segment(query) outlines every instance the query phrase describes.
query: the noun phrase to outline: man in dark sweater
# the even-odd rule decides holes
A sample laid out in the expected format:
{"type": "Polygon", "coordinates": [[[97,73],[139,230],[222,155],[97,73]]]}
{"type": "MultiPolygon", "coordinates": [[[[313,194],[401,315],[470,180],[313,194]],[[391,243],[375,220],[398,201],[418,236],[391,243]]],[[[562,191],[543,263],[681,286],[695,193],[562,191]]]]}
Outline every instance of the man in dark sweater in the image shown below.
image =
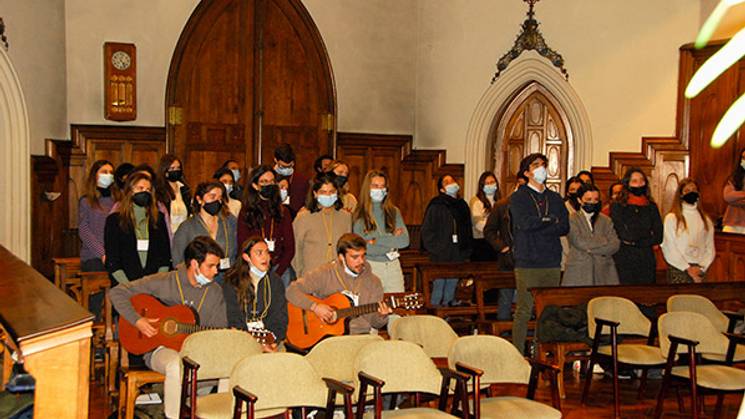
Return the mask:
{"type": "MultiPolygon", "coordinates": [[[[221,287],[213,281],[225,252],[212,238],[205,236],[198,236],[184,250],[184,265],[179,265],[175,271],[154,274],[113,288],[110,293],[111,302],[122,317],[137,328],[144,336],[151,337],[157,334],[160,319],[145,318],[135,311],[130,301],[131,297],[140,294],[149,294],[168,305],[182,304],[190,306],[196,313],[201,326],[225,328],[227,324],[226,308],[221,287]]],[[[164,390],[164,409],[166,418],[177,418],[179,413],[179,405],[181,386],[180,357],[177,351],[162,346],[144,355],[146,365],[151,369],[165,375],[164,390]]]]}
{"type": "Polygon", "coordinates": [[[275,149],[274,154],[274,169],[277,174],[288,179],[289,183],[288,189],[290,201],[289,207],[295,215],[304,206],[308,192],[309,186],[309,179],[301,173],[296,170],[296,157],[292,147],[288,144],[284,143],[275,149]]]}
{"type": "Polygon", "coordinates": [[[529,288],[560,286],[562,248],[560,237],[569,233],[568,212],[560,195],[544,186],[547,179],[547,157],[539,153],[533,153],[524,158],[521,162],[518,176],[528,183],[519,187],[510,198],[510,211],[513,233],[513,253],[515,264],[515,275],[517,290],[517,307],[513,322],[512,339],[513,343],[520,352],[524,354],[527,327],[533,308],[534,302],[529,288]]]}

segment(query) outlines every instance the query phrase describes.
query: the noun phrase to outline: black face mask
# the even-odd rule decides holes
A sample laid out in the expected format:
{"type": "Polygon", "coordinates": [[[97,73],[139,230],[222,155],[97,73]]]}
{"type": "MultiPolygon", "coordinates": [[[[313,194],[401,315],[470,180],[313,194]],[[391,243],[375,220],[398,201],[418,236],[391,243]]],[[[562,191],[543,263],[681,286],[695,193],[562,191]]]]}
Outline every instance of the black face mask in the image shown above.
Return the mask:
{"type": "Polygon", "coordinates": [[[136,204],[135,205],[142,207],[146,207],[150,205],[151,201],[151,195],[150,193],[145,191],[135,193],[132,197],[132,201],[136,204]]]}
{"type": "Polygon", "coordinates": [[[97,187],[97,191],[98,190],[102,197],[109,197],[111,196],[111,192],[110,188],[103,188],[97,187]]]}
{"type": "Polygon", "coordinates": [[[630,193],[636,196],[641,196],[646,195],[647,191],[647,187],[645,184],[644,186],[638,187],[629,186],[629,189],[628,187],[630,193]]]}
{"type": "Polygon", "coordinates": [[[681,197],[683,201],[687,203],[692,205],[696,203],[699,199],[699,193],[697,192],[690,192],[685,194],[681,197]]]}
{"type": "Polygon", "coordinates": [[[568,200],[575,200],[577,197],[577,193],[573,192],[568,192],[565,197],[565,201],[568,200]]]}
{"type": "Polygon", "coordinates": [[[170,171],[166,171],[166,179],[171,182],[176,182],[180,180],[181,180],[183,174],[182,170],[174,170],[170,171]]]}
{"type": "Polygon", "coordinates": [[[279,193],[279,189],[278,185],[274,184],[269,184],[271,185],[265,185],[261,186],[261,188],[259,192],[260,196],[265,199],[270,199],[277,195],[279,193]]]}
{"type": "Polygon", "coordinates": [[[587,203],[582,205],[582,209],[586,212],[590,214],[594,214],[600,211],[601,209],[601,203],[587,203]]]}
{"type": "Polygon", "coordinates": [[[335,181],[336,186],[337,188],[341,188],[347,183],[348,177],[346,176],[336,176],[335,181]]]}
{"type": "Polygon", "coordinates": [[[222,207],[222,202],[220,201],[214,201],[212,202],[203,204],[203,208],[208,214],[213,216],[217,215],[220,211],[222,207]]]}

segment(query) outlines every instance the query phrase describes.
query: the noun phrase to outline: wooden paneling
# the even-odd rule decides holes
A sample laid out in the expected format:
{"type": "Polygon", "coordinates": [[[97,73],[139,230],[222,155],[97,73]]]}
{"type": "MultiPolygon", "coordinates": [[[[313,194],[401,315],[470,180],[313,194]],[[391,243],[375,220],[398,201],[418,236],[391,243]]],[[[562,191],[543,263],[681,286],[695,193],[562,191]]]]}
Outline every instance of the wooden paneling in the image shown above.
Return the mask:
{"type": "Polygon", "coordinates": [[[405,222],[409,224],[421,224],[426,206],[430,199],[438,194],[436,183],[439,176],[446,174],[453,175],[463,187],[463,164],[446,164],[446,152],[442,150],[412,150],[412,137],[407,135],[391,135],[348,133],[337,133],[337,157],[348,162],[350,166],[350,191],[357,196],[364,175],[371,169],[383,170],[388,173],[390,180],[389,195],[400,209],[405,222]]]}
{"type": "Polygon", "coordinates": [[[312,172],[312,163],[318,155],[333,151],[333,116],[335,112],[335,98],[330,64],[319,32],[300,0],[215,0],[197,5],[182,33],[172,58],[166,91],[169,149],[184,159],[186,176],[194,183],[210,178],[224,160],[233,159],[246,168],[261,162],[272,163],[274,147],[285,142],[292,145],[297,155],[296,170],[305,173],[312,172]]]}
{"type": "Polygon", "coordinates": [[[715,281],[719,282],[726,281],[745,281],[745,236],[734,234],[717,232],[715,238],[716,255],[715,260],[707,274],[707,281],[715,281]]]}

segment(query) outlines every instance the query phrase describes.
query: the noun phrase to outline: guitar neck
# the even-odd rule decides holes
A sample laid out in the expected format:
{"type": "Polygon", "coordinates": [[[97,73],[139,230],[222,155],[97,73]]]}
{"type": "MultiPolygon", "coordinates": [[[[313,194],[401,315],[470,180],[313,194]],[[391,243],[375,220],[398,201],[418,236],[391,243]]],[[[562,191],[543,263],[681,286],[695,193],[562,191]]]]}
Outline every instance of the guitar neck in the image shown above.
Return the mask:
{"type": "Polygon", "coordinates": [[[358,306],[341,309],[337,309],[336,313],[338,319],[349,317],[354,317],[372,313],[378,311],[379,303],[371,303],[358,306]]]}
{"type": "Polygon", "coordinates": [[[190,334],[206,330],[210,330],[225,329],[218,327],[213,327],[201,326],[194,324],[181,323],[177,323],[178,327],[178,332],[181,333],[190,334]]]}

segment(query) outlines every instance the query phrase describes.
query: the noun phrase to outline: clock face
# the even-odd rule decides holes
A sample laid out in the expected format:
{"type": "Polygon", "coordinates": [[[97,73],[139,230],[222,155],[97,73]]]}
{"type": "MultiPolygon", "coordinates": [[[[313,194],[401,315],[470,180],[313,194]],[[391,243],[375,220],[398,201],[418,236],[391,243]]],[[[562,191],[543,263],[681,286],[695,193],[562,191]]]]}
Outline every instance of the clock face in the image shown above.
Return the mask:
{"type": "Polygon", "coordinates": [[[131,63],[131,58],[129,54],[123,51],[117,51],[112,54],[111,60],[112,64],[117,70],[123,71],[130,67],[131,63]]]}

